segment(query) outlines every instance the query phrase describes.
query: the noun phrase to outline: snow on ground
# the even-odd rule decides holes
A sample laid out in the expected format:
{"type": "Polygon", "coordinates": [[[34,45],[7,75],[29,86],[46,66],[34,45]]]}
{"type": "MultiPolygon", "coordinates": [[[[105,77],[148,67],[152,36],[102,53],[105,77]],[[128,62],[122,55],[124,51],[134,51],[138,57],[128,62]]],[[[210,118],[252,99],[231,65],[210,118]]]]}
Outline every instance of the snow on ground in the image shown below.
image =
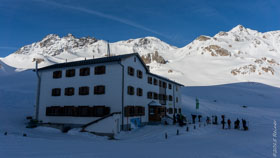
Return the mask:
{"type": "Polygon", "coordinates": [[[212,158],[231,158],[235,157],[242,158],[255,158],[272,157],[272,144],[273,120],[280,121],[280,100],[279,96],[280,92],[279,88],[257,83],[238,83],[214,86],[192,87],[188,87],[184,88],[182,93],[183,105],[183,111],[190,120],[190,113],[196,113],[195,106],[195,98],[198,97],[200,101],[200,108],[198,112],[205,116],[225,114],[227,118],[231,118],[233,122],[237,117],[249,120],[249,131],[233,130],[222,130],[220,125],[197,126],[196,130],[193,129],[193,125],[189,125],[190,131],[186,133],[186,127],[180,127],[172,125],[165,126],[161,125],[155,126],[147,126],[128,132],[121,132],[116,138],[119,140],[109,140],[105,137],[100,137],[87,133],[80,133],[78,129],[74,129],[65,134],[56,129],[41,127],[30,129],[25,128],[25,117],[33,114],[34,108],[36,84],[36,78],[34,72],[30,71],[26,71],[7,76],[0,76],[0,119],[1,123],[0,128],[0,157],[24,157],[29,158],[36,157],[85,157],[96,158],[119,157],[124,158],[137,157],[141,158],[160,157],[188,157],[199,158],[203,157],[212,158]],[[163,138],[166,132],[168,135],[168,139],[163,138]],[[181,134],[176,135],[177,128],[181,134]],[[27,137],[23,137],[23,133],[27,133],[27,137]],[[244,104],[248,108],[243,108],[244,104]],[[5,136],[4,132],[9,132],[5,136]]]}

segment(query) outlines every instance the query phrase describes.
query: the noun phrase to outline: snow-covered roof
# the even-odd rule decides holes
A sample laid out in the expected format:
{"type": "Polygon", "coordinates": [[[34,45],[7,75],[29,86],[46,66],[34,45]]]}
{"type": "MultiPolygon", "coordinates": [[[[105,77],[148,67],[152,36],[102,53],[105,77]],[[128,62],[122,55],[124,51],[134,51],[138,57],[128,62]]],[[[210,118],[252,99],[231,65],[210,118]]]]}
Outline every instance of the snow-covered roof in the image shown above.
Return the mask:
{"type": "Polygon", "coordinates": [[[156,101],[152,101],[147,105],[152,106],[163,106],[160,104],[156,101]]]}
{"type": "Polygon", "coordinates": [[[151,73],[142,59],[139,55],[138,53],[130,53],[132,54],[128,54],[113,56],[100,58],[85,60],[76,61],[63,63],[56,64],[48,66],[38,69],[38,71],[50,69],[60,68],[69,67],[77,66],[88,65],[101,63],[114,62],[120,61],[125,58],[127,58],[133,56],[137,56],[145,69],[146,69],[147,74],[154,76],[163,80],[165,80],[169,82],[173,83],[180,86],[185,86],[181,84],[164,77],[151,73]]]}

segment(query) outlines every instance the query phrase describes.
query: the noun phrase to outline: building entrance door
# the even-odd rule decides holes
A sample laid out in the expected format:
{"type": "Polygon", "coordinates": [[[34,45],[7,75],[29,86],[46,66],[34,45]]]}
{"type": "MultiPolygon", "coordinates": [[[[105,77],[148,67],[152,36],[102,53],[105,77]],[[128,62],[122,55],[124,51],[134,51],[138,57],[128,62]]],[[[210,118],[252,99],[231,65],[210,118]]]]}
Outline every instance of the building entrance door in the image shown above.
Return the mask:
{"type": "Polygon", "coordinates": [[[160,122],[161,120],[161,118],[164,114],[164,108],[160,106],[149,106],[149,122],[160,122]]]}

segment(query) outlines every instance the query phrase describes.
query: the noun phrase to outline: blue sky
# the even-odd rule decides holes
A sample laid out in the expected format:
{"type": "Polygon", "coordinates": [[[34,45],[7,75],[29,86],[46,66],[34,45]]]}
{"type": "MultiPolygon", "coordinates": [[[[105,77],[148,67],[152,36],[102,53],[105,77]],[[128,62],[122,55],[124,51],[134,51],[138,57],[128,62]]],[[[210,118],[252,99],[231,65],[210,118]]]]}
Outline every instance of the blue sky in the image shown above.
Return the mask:
{"type": "Polygon", "coordinates": [[[47,35],[52,33],[64,36],[71,32],[75,37],[93,36],[99,39],[109,40],[111,42],[148,36],[155,36],[168,43],[177,47],[181,47],[186,45],[200,35],[207,35],[212,36],[221,31],[227,31],[239,24],[249,28],[264,32],[274,30],[280,30],[280,0],[176,0],[77,0],[0,0],[0,57],[6,56],[23,46],[40,40],[47,35]]]}

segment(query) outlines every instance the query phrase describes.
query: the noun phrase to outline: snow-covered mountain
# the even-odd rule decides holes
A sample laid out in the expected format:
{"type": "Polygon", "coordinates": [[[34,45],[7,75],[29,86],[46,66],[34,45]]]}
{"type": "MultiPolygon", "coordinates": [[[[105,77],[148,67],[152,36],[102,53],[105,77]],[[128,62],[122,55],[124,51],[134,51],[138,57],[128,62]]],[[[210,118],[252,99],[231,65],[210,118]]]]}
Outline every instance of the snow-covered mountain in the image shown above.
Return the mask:
{"type": "MultiPolygon", "coordinates": [[[[280,31],[274,31],[263,33],[239,25],[227,32],[220,32],[213,37],[207,36],[200,36],[184,47],[178,48],[170,45],[154,37],[148,37],[110,43],[111,55],[117,55],[138,52],[148,66],[149,65],[152,72],[157,74],[162,75],[182,83],[188,86],[201,85],[212,85],[239,82],[245,82],[249,81],[260,82],[275,86],[280,87],[279,76],[280,78],[280,31]]],[[[91,37],[75,38],[71,33],[64,37],[60,37],[54,34],[50,34],[41,41],[23,47],[12,54],[2,59],[3,62],[13,67],[27,69],[34,68],[34,58],[40,59],[40,68],[51,64],[72,61],[104,57],[107,53],[107,42],[91,37]]]]}

